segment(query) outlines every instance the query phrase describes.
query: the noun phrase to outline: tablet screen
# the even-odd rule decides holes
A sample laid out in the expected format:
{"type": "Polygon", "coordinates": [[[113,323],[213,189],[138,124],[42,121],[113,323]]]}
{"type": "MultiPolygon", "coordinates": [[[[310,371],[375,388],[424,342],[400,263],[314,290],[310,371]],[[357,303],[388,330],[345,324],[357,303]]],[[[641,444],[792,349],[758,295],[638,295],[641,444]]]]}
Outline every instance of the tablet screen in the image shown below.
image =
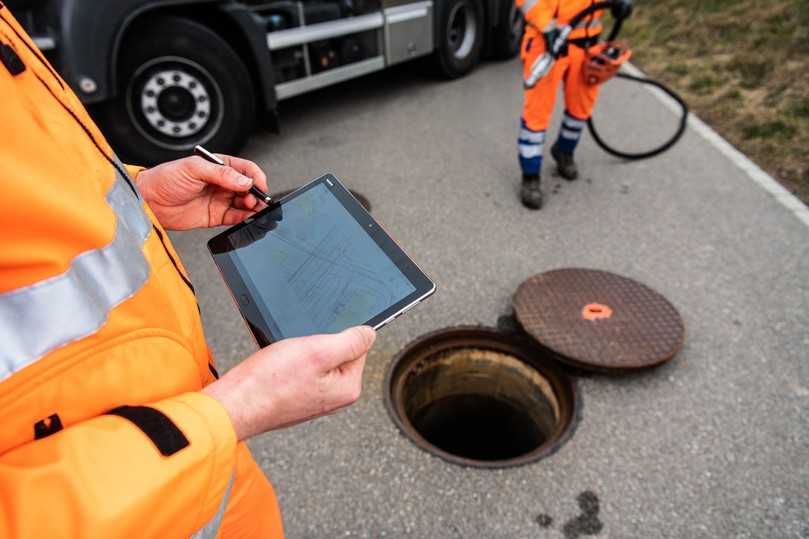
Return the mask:
{"type": "Polygon", "coordinates": [[[402,252],[400,258],[384,250],[370,232],[383,235],[372,220],[362,225],[337,196],[335,184],[329,181],[315,183],[276,208],[259,214],[248,225],[237,228],[226,236],[230,248],[228,253],[234,267],[274,340],[320,333],[333,333],[352,326],[366,323],[416,292],[416,286],[397,264],[396,258],[409,261],[402,252]]]}

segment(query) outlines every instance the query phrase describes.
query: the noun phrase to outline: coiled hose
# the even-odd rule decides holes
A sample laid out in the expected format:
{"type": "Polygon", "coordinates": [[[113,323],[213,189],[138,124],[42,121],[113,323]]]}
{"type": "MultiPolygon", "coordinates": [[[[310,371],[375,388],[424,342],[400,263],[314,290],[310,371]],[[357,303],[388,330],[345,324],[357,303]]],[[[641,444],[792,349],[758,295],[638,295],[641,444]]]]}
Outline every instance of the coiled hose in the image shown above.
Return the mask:
{"type": "MultiPolygon", "coordinates": [[[[648,78],[640,77],[620,72],[615,76],[640,83],[655,86],[671,97],[680,105],[682,112],[677,130],[672,137],[659,146],[647,151],[639,152],[625,152],[610,146],[598,133],[591,117],[587,122],[589,131],[597,145],[611,155],[627,160],[639,160],[653,157],[666,151],[679,141],[685,131],[687,124],[689,109],[687,104],[682,97],[669,87],[658,81],[648,78]]],[[[570,26],[575,27],[588,16],[598,10],[612,8],[614,1],[607,0],[591,4],[571,19],[570,26]]],[[[615,22],[606,41],[615,40],[623,25],[623,19],[619,18],[615,22]]]]}
{"type": "Polygon", "coordinates": [[[592,116],[587,121],[588,129],[596,144],[608,153],[614,156],[627,160],[638,160],[650,158],[658,155],[670,149],[673,145],[677,143],[684,134],[687,124],[689,109],[687,103],[674,91],[662,83],[652,79],[641,77],[619,72],[616,76],[620,78],[631,80],[643,84],[647,84],[657,87],[675,100],[680,106],[682,110],[678,128],[672,137],[661,145],[650,150],[641,152],[628,152],[622,151],[611,146],[598,134],[592,116]]]}

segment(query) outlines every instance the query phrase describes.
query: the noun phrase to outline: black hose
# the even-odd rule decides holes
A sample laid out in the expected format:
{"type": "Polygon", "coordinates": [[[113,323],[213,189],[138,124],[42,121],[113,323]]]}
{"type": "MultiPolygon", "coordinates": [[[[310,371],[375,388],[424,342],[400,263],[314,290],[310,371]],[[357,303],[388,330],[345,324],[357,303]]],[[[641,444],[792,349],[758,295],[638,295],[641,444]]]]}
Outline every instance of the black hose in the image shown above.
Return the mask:
{"type": "Polygon", "coordinates": [[[587,7],[575,15],[567,24],[572,28],[574,28],[587,17],[598,10],[609,9],[614,5],[613,1],[607,0],[605,1],[597,2],[587,7]]]}
{"type": "Polygon", "coordinates": [[[608,153],[617,157],[627,160],[639,160],[653,157],[666,151],[679,141],[686,129],[689,109],[687,103],[675,92],[664,84],[654,80],[642,77],[635,76],[624,73],[617,73],[617,77],[626,79],[644,84],[648,84],[657,87],[670,96],[679,104],[682,109],[682,114],[678,128],[674,135],[663,144],[649,151],[633,153],[621,151],[610,146],[601,138],[597,132],[593,121],[592,116],[588,119],[588,128],[590,133],[597,144],[608,153]]]}
{"type": "MultiPolygon", "coordinates": [[[[600,137],[596,130],[592,117],[588,121],[588,130],[597,144],[608,153],[617,157],[627,160],[637,160],[649,158],[660,154],[666,151],[679,141],[686,129],[689,109],[685,101],[675,92],[664,84],[654,80],[618,72],[616,76],[643,84],[647,84],[657,87],[670,96],[682,107],[682,114],[678,128],[674,135],[663,144],[649,151],[633,153],[621,151],[610,146],[600,137]]],[[[612,8],[615,4],[614,0],[603,0],[592,4],[581,11],[572,18],[568,25],[574,28],[588,16],[599,10],[612,8]]],[[[623,18],[617,18],[607,39],[608,42],[615,40],[623,25],[623,18]]]]}
{"type": "Polygon", "coordinates": [[[620,32],[621,31],[624,20],[623,18],[617,18],[614,23],[611,31],[606,41],[610,42],[615,40],[620,32]]]}

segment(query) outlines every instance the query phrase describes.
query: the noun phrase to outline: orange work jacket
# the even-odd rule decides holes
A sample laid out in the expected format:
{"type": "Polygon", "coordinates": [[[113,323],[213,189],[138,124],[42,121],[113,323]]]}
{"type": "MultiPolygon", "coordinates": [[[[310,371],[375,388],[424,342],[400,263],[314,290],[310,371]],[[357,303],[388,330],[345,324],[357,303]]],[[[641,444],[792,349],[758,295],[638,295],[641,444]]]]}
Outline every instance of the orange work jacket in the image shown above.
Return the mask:
{"type": "Polygon", "coordinates": [[[233,480],[236,456],[247,449],[236,441],[231,421],[220,403],[198,391],[215,378],[192,287],[166,234],[144,202],[132,178],[139,170],[120,163],[76,96],[50,66],[8,10],[0,3],[0,174],[0,537],[166,537],[216,537],[233,480]]]}
{"type": "MultiPolygon", "coordinates": [[[[527,24],[525,32],[527,37],[536,37],[557,27],[568,24],[575,15],[596,2],[592,0],[516,0],[516,6],[522,10],[527,24]]],[[[578,39],[597,35],[603,30],[602,18],[604,10],[598,10],[592,15],[586,18],[575,28],[571,32],[569,39],[578,39]]]]}

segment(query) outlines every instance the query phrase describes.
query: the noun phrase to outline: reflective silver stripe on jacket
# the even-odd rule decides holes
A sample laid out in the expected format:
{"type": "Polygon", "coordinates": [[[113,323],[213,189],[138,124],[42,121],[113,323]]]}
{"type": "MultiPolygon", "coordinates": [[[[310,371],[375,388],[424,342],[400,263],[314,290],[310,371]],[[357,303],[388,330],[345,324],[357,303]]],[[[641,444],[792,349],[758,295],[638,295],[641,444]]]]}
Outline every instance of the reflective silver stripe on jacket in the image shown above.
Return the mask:
{"type": "Polygon", "coordinates": [[[214,539],[218,533],[229,498],[234,480],[235,475],[232,475],[226,488],[226,490],[217,512],[208,524],[191,536],[191,539],[214,539]]]}
{"type": "Polygon", "coordinates": [[[142,250],[152,225],[142,206],[142,200],[136,197],[121,174],[116,170],[116,181],[106,197],[116,216],[116,230],[112,242],[104,247],[84,252],[74,258],[66,272],[31,285],[0,294],[0,382],[55,349],[92,334],[102,327],[114,307],[136,293],[148,279],[149,267],[142,250]]]}

